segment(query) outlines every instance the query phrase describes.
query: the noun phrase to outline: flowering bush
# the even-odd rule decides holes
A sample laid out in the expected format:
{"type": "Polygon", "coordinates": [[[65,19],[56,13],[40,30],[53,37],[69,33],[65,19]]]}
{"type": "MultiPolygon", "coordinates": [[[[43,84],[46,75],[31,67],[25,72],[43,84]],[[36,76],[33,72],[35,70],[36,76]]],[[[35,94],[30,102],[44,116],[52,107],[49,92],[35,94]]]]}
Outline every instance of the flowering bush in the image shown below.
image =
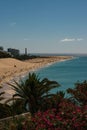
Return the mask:
{"type": "Polygon", "coordinates": [[[59,106],[59,110],[58,108],[49,109],[44,112],[38,111],[34,116],[30,118],[30,117],[26,116],[25,119],[21,120],[16,120],[16,122],[11,123],[9,127],[8,126],[8,130],[13,130],[14,127],[14,130],[86,130],[87,128],[87,105],[86,105],[83,107],[81,107],[77,106],[70,102],[66,100],[62,102],[61,102],[59,106]]]}
{"type": "Polygon", "coordinates": [[[25,122],[24,126],[27,126],[28,124],[28,127],[25,127],[27,128],[23,130],[29,130],[27,129],[32,130],[86,130],[87,128],[87,106],[81,107],[77,106],[72,103],[68,101],[63,101],[61,104],[60,102],[59,109],[55,109],[55,108],[50,110],[50,109],[44,112],[39,111],[34,115],[36,116],[32,117],[30,122],[25,122]]]}
{"type": "Polygon", "coordinates": [[[38,112],[37,112],[30,118],[26,117],[22,122],[18,123],[16,129],[19,130],[86,130],[87,128],[87,95],[87,82],[82,82],[84,83],[77,83],[75,89],[68,89],[68,92],[72,94],[73,95],[70,99],[64,98],[64,93],[61,92],[56,94],[53,97],[45,99],[41,107],[38,112]],[[74,100],[71,100],[72,99],[74,100]]]}

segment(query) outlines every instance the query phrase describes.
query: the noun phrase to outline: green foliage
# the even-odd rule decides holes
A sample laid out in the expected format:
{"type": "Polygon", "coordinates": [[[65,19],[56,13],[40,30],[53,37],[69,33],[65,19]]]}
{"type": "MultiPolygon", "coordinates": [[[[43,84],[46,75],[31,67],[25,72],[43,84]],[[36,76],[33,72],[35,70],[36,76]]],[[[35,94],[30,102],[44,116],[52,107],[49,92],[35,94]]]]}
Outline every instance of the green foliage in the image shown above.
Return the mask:
{"type": "Polygon", "coordinates": [[[66,91],[70,94],[71,94],[71,99],[75,102],[80,104],[78,105],[87,105],[87,81],[83,81],[82,83],[78,82],[75,84],[75,88],[74,89],[70,88],[66,91]]]}
{"type": "Polygon", "coordinates": [[[61,91],[58,92],[54,94],[50,97],[46,97],[48,98],[44,99],[44,102],[41,104],[40,111],[45,111],[49,109],[56,108],[58,108],[59,104],[64,100],[65,93],[61,91]]]}
{"type": "MultiPolygon", "coordinates": [[[[4,93],[6,92],[0,92],[0,118],[4,118],[8,116],[10,116],[11,112],[10,114],[10,107],[9,106],[2,103],[2,101],[4,98],[4,93]]],[[[0,90],[2,88],[0,85],[0,90]]]]}
{"type": "Polygon", "coordinates": [[[34,73],[30,74],[29,74],[28,78],[23,82],[22,80],[20,84],[16,82],[15,81],[15,85],[11,85],[13,89],[14,89],[16,93],[13,97],[15,100],[16,102],[16,99],[20,101],[22,101],[22,105],[25,103],[29,104],[29,111],[30,109],[30,104],[33,111],[30,112],[33,114],[30,119],[27,117],[13,120],[13,122],[9,124],[8,125],[8,129],[4,129],[7,130],[49,130],[86,130],[87,128],[87,81],[85,81],[81,83],[78,82],[74,85],[76,85],[74,89],[68,89],[67,91],[70,95],[71,93],[71,98],[69,99],[65,98],[65,93],[61,91],[60,91],[55,94],[50,94],[50,90],[60,85],[57,82],[53,81],[51,81],[46,78],[42,80],[34,73]],[[70,99],[73,99],[74,102],[73,103],[70,99]],[[19,98],[15,97],[18,96],[19,98]],[[32,108],[34,107],[35,109],[32,108]]]}
{"type": "Polygon", "coordinates": [[[23,55],[17,55],[13,57],[20,60],[25,60],[32,59],[40,57],[41,56],[29,55],[21,54],[23,55]]]}
{"type": "Polygon", "coordinates": [[[11,116],[11,114],[10,107],[8,105],[0,104],[0,118],[5,118],[11,116]]]}
{"type": "Polygon", "coordinates": [[[42,80],[34,73],[31,74],[30,72],[29,75],[27,79],[23,82],[22,80],[21,83],[15,82],[15,85],[11,84],[10,84],[15,91],[16,93],[12,96],[15,97],[19,97],[21,101],[22,100],[23,102],[22,103],[26,106],[27,104],[28,108],[27,110],[31,112],[32,114],[36,112],[40,109],[42,103],[44,103],[44,101],[49,97],[51,97],[55,94],[50,94],[50,90],[51,90],[58,87],[60,85],[55,81],[51,81],[46,78],[42,79],[42,80]]]}
{"type": "Polygon", "coordinates": [[[8,53],[4,51],[0,51],[0,58],[7,58],[12,56],[8,53]]]}

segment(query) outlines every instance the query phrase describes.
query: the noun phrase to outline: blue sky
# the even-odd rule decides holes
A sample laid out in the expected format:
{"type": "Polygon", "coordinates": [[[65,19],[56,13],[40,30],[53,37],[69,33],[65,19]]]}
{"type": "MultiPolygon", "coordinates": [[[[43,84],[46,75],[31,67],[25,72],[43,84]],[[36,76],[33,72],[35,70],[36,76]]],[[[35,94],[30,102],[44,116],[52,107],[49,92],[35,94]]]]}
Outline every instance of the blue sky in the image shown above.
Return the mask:
{"type": "Polygon", "coordinates": [[[28,52],[31,53],[87,53],[87,0],[0,0],[0,46],[2,46],[6,49],[10,47],[20,49],[21,52],[24,52],[24,47],[28,48],[28,52]]]}

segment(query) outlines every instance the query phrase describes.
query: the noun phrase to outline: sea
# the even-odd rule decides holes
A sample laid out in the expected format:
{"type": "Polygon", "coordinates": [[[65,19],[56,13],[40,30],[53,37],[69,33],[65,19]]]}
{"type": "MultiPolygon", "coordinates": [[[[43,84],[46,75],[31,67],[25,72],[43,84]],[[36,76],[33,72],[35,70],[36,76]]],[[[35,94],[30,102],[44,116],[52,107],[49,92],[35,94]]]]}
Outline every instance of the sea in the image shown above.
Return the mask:
{"type": "Polygon", "coordinates": [[[50,80],[57,81],[61,86],[59,88],[51,90],[51,93],[56,93],[57,91],[61,91],[65,92],[66,96],[67,95],[66,90],[69,88],[73,88],[75,87],[75,83],[80,82],[84,82],[82,81],[87,80],[87,56],[77,55],[76,54],[73,58],[73,59],[63,61],[54,63],[54,64],[49,65],[49,63],[46,67],[42,68],[41,68],[38,70],[34,72],[42,79],[44,78],[48,78],[50,80]]]}

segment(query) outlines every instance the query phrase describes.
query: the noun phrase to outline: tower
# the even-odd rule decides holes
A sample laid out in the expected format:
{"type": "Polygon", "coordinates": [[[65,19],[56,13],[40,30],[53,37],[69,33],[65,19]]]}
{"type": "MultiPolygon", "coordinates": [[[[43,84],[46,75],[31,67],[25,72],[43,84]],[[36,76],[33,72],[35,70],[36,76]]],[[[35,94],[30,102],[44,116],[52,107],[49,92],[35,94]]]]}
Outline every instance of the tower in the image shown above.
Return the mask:
{"type": "Polygon", "coordinates": [[[27,55],[27,48],[25,48],[25,55],[27,55]]]}

